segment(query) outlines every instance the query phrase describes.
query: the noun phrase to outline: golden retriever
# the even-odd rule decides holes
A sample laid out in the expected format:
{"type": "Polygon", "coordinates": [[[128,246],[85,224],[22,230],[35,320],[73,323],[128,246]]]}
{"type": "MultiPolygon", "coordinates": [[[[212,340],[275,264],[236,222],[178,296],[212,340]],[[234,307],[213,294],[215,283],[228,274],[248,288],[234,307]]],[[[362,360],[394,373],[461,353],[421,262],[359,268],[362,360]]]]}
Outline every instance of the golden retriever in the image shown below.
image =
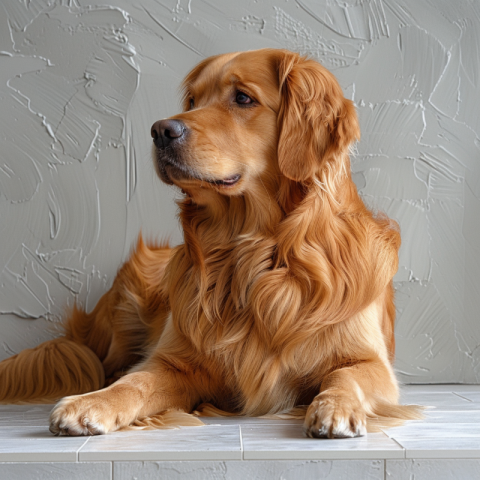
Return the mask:
{"type": "Polygon", "coordinates": [[[191,413],[203,401],[232,414],[255,416],[285,412],[299,405],[308,405],[303,426],[308,437],[352,437],[365,435],[368,418],[386,425],[417,416],[418,408],[398,405],[398,385],[391,365],[394,357],[394,295],[392,279],[397,269],[400,236],[397,224],[383,215],[375,215],[365,207],[351,178],[349,148],[360,136],[354,104],[345,98],[335,77],[317,62],[285,50],[265,49],[214,56],[201,62],[184,79],[183,113],[153,124],[154,160],[159,175],[165,183],[176,185],[185,194],[179,205],[185,243],[175,248],[147,245],[140,239],[129,261],[121,268],[110,291],[105,294],[90,314],[75,308],[66,323],[65,336],[2,362],[3,401],[25,401],[95,390],[110,385],[96,392],[64,397],[52,411],[50,429],[54,434],[71,435],[101,434],[124,428],[141,418],[174,409],[191,413]],[[23,366],[36,354],[35,386],[23,366]]]}

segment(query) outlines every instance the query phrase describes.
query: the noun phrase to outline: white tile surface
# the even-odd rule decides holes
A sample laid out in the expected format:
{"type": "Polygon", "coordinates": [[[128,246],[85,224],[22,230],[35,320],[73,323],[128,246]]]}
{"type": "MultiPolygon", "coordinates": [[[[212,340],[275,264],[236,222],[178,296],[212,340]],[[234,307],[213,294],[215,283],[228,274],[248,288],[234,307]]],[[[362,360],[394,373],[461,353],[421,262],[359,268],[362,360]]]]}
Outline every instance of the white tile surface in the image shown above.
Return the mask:
{"type": "Polygon", "coordinates": [[[0,405],[0,426],[49,426],[49,415],[54,405],[0,405]]]}
{"type": "Polygon", "coordinates": [[[401,392],[426,392],[431,393],[454,392],[480,392],[480,385],[449,384],[419,384],[415,385],[401,385],[400,388],[401,392]]]}
{"type": "Polygon", "coordinates": [[[90,463],[66,463],[57,462],[53,463],[0,463],[0,480],[92,480],[112,480],[112,464],[100,462],[90,463]]]}
{"type": "Polygon", "coordinates": [[[402,426],[383,430],[387,435],[392,438],[398,439],[406,437],[420,438],[453,437],[480,437],[480,427],[478,424],[470,423],[432,423],[428,424],[422,423],[411,423],[409,422],[402,426]]]}
{"type": "Polygon", "coordinates": [[[120,461],[193,460],[238,460],[242,459],[239,427],[234,425],[228,426],[215,426],[191,427],[173,430],[122,432],[92,437],[90,441],[79,452],[79,461],[120,461]]]}
{"type": "Polygon", "coordinates": [[[346,439],[312,439],[305,436],[302,428],[297,425],[282,425],[241,426],[245,460],[262,459],[291,460],[302,459],[371,459],[404,458],[404,451],[398,444],[383,433],[375,433],[362,437],[346,439]]]}
{"type": "Polygon", "coordinates": [[[463,411],[458,410],[454,411],[443,411],[435,409],[431,409],[424,412],[424,419],[422,420],[407,422],[411,424],[414,423],[421,423],[425,424],[432,423],[468,423],[477,425],[480,430],[480,410],[474,411],[469,410],[463,411]]]}
{"type": "Polygon", "coordinates": [[[394,440],[406,450],[406,458],[421,459],[436,458],[443,459],[447,458],[454,459],[480,458],[480,436],[476,437],[451,437],[447,430],[443,436],[435,437],[423,437],[419,438],[407,437],[398,437],[394,440]]]}
{"type": "Polygon", "coordinates": [[[155,479],[178,480],[307,480],[313,479],[338,480],[344,479],[373,480],[384,480],[384,462],[377,460],[319,460],[315,461],[307,460],[303,461],[244,461],[208,462],[114,462],[114,480],[151,480],[155,479]]]}
{"type": "MultiPolygon", "coordinates": [[[[301,420],[277,420],[241,417],[202,417],[207,426],[170,430],[125,432],[93,437],[54,437],[48,431],[48,418],[52,405],[0,406],[0,462],[16,462],[0,465],[0,480],[2,472],[10,479],[23,478],[19,472],[33,472],[35,462],[42,462],[38,478],[62,478],[61,473],[65,462],[85,461],[92,465],[111,465],[102,462],[121,462],[115,467],[119,478],[131,479],[137,465],[142,465],[136,475],[138,479],[159,478],[151,473],[160,470],[167,478],[260,479],[313,477],[330,478],[328,472],[337,472],[337,478],[364,478],[357,475],[347,475],[349,467],[365,473],[365,478],[377,478],[376,461],[383,465],[382,459],[400,459],[398,464],[391,463],[390,478],[410,472],[422,480],[432,464],[423,463],[429,459],[450,459],[457,467],[466,459],[470,459],[465,472],[476,471],[480,457],[480,386],[447,385],[403,386],[402,397],[404,402],[435,406],[425,411],[424,420],[408,422],[403,426],[361,438],[329,440],[304,437],[301,420]],[[419,463],[400,463],[405,459],[416,459],[419,463]]],[[[94,480],[104,478],[105,470],[87,470],[84,464],[71,471],[71,478],[94,480]]],[[[431,478],[442,478],[435,473],[431,478]]],[[[466,474],[457,478],[470,478],[466,474]]]]}
{"type": "Polygon", "coordinates": [[[468,400],[477,404],[477,407],[480,411],[480,390],[475,392],[473,391],[468,392],[460,391],[455,391],[454,393],[468,400]]]}
{"type": "Polygon", "coordinates": [[[440,392],[436,393],[432,392],[410,392],[402,391],[400,398],[400,403],[405,404],[418,404],[423,406],[432,407],[437,410],[451,411],[460,410],[480,410],[480,403],[476,403],[466,398],[464,398],[451,392],[440,392]]]}
{"type": "Polygon", "coordinates": [[[404,460],[386,460],[386,479],[391,480],[470,480],[480,479],[480,460],[463,460],[441,459],[430,460],[424,459],[419,460],[408,459],[404,460]]]}
{"type": "Polygon", "coordinates": [[[73,462],[77,461],[77,453],[82,446],[87,443],[90,437],[55,437],[49,432],[47,427],[0,427],[0,462],[73,462]]]}

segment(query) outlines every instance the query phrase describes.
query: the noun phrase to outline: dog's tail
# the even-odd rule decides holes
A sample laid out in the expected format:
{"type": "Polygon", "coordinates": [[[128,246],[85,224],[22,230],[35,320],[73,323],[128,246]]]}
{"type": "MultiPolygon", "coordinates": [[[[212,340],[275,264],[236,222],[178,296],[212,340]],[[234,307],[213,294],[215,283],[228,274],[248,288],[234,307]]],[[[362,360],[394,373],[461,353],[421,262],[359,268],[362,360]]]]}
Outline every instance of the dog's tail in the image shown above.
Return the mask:
{"type": "Polygon", "coordinates": [[[100,330],[93,311],[90,315],[74,307],[65,325],[65,336],[60,337],[43,343],[34,348],[25,350],[0,362],[0,403],[53,403],[64,396],[84,393],[103,388],[105,381],[104,369],[99,357],[100,351],[105,349],[104,345],[106,336],[100,330]]]}
{"type": "Polygon", "coordinates": [[[35,348],[25,350],[5,360],[0,363],[0,403],[52,403],[66,395],[85,393],[102,387],[105,381],[103,367],[98,357],[88,347],[62,337],[42,343],[35,348]]]}

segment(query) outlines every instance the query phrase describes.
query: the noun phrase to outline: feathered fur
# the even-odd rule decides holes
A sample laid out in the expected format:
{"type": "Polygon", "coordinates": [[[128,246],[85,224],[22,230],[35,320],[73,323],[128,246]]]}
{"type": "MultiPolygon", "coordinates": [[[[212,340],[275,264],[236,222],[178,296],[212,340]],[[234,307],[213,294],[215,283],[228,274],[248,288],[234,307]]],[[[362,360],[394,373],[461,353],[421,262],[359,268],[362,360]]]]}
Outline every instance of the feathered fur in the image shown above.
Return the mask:
{"type": "MultiPolygon", "coordinates": [[[[163,411],[192,411],[204,401],[213,406],[202,407],[204,414],[232,413],[244,415],[273,415],[307,404],[303,411],[306,434],[315,437],[335,437],[363,435],[368,416],[371,425],[395,425],[400,419],[419,418],[418,408],[398,406],[398,386],[391,366],[394,356],[394,299],[392,279],[397,269],[400,240],[398,225],[384,215],[374,215],[361,201],[350,175],[349,147],[360,135],[354,106],[343,94],[333,75],[316,62],[286,50],[267,50],[215,56],[196,66],[184,81],[184,112],[171,119],[186,125],[183,136],[166,146],[156,140],[164,134],[165,123],[154,124],[156,162],[163,180],[178,185],[186,194],[179,204],[185,243],[173,249],[145,245],[141,238],[133,255],[119,272],[114,284],[90,315],[76,309],[66,323],[66,339],[92,351],[103,364],[108,387],[95,393],[64,398],[53,411],[51,432],[63,434],[91,434],[123,429],[137,421],[137,428],[166,424],[159,419],[139,421],[163,411]],[[238,92],[253,100],[245,104],[238,92]]],[[[2,400],[23,401],[21,392],[9,396],[4,387],[2,400]]],[[[55,397],[66,393],[46,390],[55,397]]],[[[30,382],[27,372],[20,383],[30,382]]],[[[99,387],[87,384],[83,391],[99,387]]]]}

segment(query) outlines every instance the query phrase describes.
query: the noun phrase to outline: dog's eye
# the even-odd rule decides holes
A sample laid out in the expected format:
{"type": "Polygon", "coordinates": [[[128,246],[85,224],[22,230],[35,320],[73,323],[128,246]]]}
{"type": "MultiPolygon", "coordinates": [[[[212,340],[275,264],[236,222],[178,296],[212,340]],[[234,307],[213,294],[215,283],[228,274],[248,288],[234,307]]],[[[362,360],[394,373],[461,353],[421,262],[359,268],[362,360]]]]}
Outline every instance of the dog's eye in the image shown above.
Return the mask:
{"type": "Polygon", "coordinates": [[[194,108],[194,99],[192,98],[190,98],[189,108],[190,110],[194,108]]]}
{"type": "Polygon", "coordinates": [[[244,93],[240,91],[237,91],[235,100],[237,104],[244,105],[252,104],[254,102],[253,101],[249,96],[244,93]]]}

